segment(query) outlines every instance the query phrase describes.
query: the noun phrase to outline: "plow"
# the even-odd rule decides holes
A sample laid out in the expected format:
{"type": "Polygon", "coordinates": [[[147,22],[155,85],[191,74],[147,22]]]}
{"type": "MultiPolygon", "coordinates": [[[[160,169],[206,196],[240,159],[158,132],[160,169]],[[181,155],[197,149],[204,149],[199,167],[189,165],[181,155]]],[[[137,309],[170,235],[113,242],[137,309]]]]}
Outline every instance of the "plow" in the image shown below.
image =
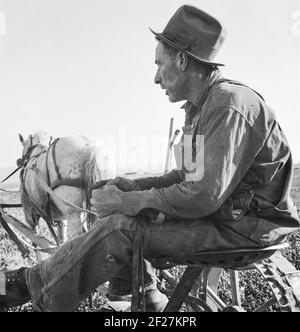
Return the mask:
{"type": "Polygon", "coordinates": [[[46,253],[50,255],[54,253],[58,247],[55,244],[55,243],[44,237],[37,234],[29,227],[19,220],[13,216],[7,213],[4,209],[22,208],[22,204],[0,204],[0,223],[4,229],[11,239],[15,244],[22,255],[23,258],[28,260],[31,265],[34,263],[30,257],[30,252],[29,247],[33,250],[38,252],[42,252],[46,253]],[[26,237],[32,244],[25,243],[14,231],[11,226],[26,237]]]}

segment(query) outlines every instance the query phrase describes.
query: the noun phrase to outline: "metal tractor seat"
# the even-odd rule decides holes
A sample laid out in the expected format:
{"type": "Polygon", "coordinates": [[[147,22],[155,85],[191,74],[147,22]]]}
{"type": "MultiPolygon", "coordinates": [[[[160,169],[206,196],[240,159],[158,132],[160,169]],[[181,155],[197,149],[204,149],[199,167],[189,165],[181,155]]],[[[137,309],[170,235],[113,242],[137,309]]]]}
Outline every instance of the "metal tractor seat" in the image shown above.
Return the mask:
{"type": "MultiPolygon", "coordinates": [[[[161,271],[160,276],[164,277],[175,289],[170,296],[169,301],[164,311],[167,312],[175,312],[179,311],[184,303],[193,311],[229,311],[238,312],[245,311],[241,305],[241,299],[239,287],[239,270],[257,269],[270,286],[275,297],[254,311],[263,311],[278,302],[281,311],[299,311],[300,299],[300,272],[295,269],[295,267],[284,258],[279,251],[289,247],[288,242],[270,247],[257,249],[242,248],[237,250],[227,250],[208,252],[200,252],[189,256],[165,257],[150,260],[151,264],[157,269],[161,271]],[[228,306],[216,295],[217,285],[211,289],[208,284],[209,274],[215,268],[228,269],[230,274],[230,282],[232,297],[232,303],[228,306]],[[178,283],[167,270],[178,265],[187,267],[178,283]]],[[[140,311],[142,306],[137,305],[142,302],[133,298],[131,311],[140,311]]],[[[133,271],[136,276],[137,271],[133,271]]]]}

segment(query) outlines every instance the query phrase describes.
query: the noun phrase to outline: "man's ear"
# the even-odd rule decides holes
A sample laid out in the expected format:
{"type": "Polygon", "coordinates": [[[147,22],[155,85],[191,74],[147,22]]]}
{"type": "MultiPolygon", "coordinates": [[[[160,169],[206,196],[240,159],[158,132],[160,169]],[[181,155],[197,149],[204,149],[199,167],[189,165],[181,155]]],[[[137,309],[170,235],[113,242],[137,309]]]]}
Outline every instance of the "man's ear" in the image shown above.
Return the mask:
{"type": "Polygon", "coordinates": [[[20,134],[18,134],[20,142],[21,142],[23,145],[25,141],[22,135],[20,134]]]}
{"type": "Polygon", "coordinates": [[[188,57],[185,52],[180,51],[180,52],[177,53],[176,58],[176,62],[178,67],[181,71],[185,71],[188,65],[189,60],[188,57]]]}

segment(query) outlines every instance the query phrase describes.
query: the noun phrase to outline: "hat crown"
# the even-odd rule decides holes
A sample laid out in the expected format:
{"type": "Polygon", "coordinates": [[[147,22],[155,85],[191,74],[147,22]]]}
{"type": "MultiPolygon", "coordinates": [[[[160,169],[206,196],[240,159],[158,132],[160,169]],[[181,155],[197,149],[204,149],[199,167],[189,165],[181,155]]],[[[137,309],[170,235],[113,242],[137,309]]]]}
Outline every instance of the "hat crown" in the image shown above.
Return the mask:
{"type": "Polygon", "coordinates": [[[177,49],[185,51],[195,59],[200,61],[217,65],[222,65],[213,63],[213,61],[224,42],[226,38],[226,32],[221,22],[205,12],[193,6],[185,5],[179,8],[169,21],[164,30],[163,33],[159,34],[155,33],[158,39],[160,39],[164,41],[177,49]]]}

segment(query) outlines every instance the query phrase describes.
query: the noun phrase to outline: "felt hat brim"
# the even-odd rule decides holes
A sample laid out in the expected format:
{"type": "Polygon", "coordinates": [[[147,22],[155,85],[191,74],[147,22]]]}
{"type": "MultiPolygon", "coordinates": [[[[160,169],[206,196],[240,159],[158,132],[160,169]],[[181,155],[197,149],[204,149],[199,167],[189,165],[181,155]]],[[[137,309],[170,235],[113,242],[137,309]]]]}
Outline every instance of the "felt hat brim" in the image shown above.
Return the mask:
{"type": "Polygon", "coordinates": [[[201,58],[182,48],[167,38],[161,33],[158,33],[153,30],[150,28],[149,28],[151,32],[155,35],[158,40],[161,40],[170,46],[171,46],[180,51],[182,51],[195,60],[208,65],[215,66],[225,66],[225,64],[214,62],[207,61],[201,58]]]}

